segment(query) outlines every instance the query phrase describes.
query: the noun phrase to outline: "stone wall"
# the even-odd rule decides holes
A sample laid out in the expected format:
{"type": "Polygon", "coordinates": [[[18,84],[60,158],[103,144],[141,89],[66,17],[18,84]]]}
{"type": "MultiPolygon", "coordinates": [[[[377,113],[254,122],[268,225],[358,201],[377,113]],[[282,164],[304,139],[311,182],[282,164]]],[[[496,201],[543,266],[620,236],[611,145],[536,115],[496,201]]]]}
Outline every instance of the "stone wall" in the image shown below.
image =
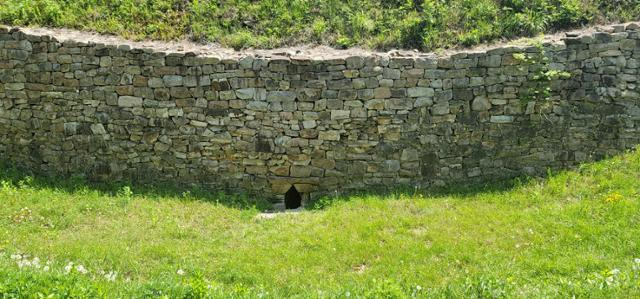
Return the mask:
{"type": "Polygon", "coordinates": [[[4,159],[40,172],[59,174],[83,174],[98,180],[131,179],[138,181],[191,183],[232,191],[243,190],[278,200],[293,185],[304,195],[389,188],[405,185],[424,187],[454,183],[469,183],[527,175],[543,174],[549,169],[565,168],[586,161],[619,153],[640,143],[640,36],[638,24],[626,24],[601,32],[564,38],[562,42],[543,45],[550,67],[572,73],[570,78],[551,81],[551,100],[525,101],[525,94],[544,86],[534,79],[541,65],[529,65],[515,58],[514,53],[540,53],[535,46],[504,46],[483,51],[463,52],[441,57],[418,53],[407,56],[374,53],[347,57],[337,51],[333,58],[322,58],[273,55],[269,57],[197,55],[178,51],[166,53],[151,49],[83,41],[59,41],[48,35],[27,34],[19,29],[0,28],[0,155],[4,159]]]}

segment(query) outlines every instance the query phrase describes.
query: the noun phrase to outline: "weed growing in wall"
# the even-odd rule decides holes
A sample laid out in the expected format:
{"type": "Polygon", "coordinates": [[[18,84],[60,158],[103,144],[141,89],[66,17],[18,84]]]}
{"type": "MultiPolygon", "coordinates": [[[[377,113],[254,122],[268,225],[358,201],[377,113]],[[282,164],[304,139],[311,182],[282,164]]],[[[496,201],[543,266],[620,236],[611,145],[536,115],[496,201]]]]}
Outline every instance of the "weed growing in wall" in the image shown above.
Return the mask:
{"type": "Polygon", "coordinates": [[[545,50],[541,44],[538,43],[534,45],[538,50],[538,52],[532,53],[517,53],[513,54],[514,59],[515,59],[521,63],[521,68],[527,67],[531,69],[529,80],[534,84],[525,91],[521,98],[521,102],[524,107],[527,107],[531,102],[538,103],[543,107],[549,107],[551,104],[551,98],[553,93],[552,84],[554,80],[565,80],[571,78],[571,73],[565,71],[552,69],[550,65],[550,60],[545,50]]]}

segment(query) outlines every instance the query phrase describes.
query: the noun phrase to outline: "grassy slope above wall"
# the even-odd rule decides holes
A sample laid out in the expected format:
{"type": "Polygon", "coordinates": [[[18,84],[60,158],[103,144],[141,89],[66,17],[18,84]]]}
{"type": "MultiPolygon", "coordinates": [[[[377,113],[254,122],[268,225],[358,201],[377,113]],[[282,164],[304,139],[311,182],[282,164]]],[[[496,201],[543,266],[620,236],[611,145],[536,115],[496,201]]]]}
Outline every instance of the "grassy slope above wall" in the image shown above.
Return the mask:
{"type": "Polygon", "coordinates": [[[404,194],[354,197],[320,202],[321,209],[279,216],[272,219],[256,218],[257,210],[250,208],[232,208],[209,201],[189,193],[176,196],[159,195],[125,187],[115,194],[104,193],[80,182],[35,180],[0,168],[0,297],[5,298],[93,297],[122,298],[166,295],[170,298],[287,298],[408,298],[638,298],[640,294],[640,151],[610,159],[506,189],[482,188],[461,194],[437,195],[404,194]]]}
{"type": "Polygon", "coordinates": [[[317,43],[339,47],[360,46],[379,49],[398,48],[417,48],[423,50],[471,45],[504,37],[526,36],[593,23],[627,21],[640,16],[640,3],[636,0],[347,0],[265,0],[261,1],[239,0],[127,0],[110,1],[89,0],[0,0],[0,22],[13,25],[30,25],[66,27],[118,34],[128,38],[140,39],[147,38],[168,40],[186,37],[196,40],[215,41],[234,48],[253,47],[267,48],[305,43],[317,43]]]}

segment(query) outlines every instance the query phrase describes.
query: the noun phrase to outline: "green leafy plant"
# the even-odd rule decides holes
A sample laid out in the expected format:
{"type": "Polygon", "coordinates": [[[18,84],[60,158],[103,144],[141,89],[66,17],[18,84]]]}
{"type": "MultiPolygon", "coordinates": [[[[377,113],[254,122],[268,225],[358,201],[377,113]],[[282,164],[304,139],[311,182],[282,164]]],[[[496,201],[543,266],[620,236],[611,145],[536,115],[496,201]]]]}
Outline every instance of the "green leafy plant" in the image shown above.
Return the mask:
{"type": "Polygon", "coordinates": [[[565,80],[571,78],[571,73],[564,71],[552,69],[550,66],[550,60],[545,50],[542,45],[538,43],[535,47],[539,50],[534,53],[514,53],[513,56],[515,60],[520,62],[521,68],[522,69],[526,67],[530,70],[529,80],[534,84],[521,96],[521,103],[525,106],[532,102],[540,103],[541,105],[546,106],[550,105],[553,93],[552,84],[554,80],[565,80]]]}
{"type": "Polygon", "coordinates": [[[123,186],[118,192],[117,196],[129,199],[133,196],[133,192],[130,186],[123,186]]]}

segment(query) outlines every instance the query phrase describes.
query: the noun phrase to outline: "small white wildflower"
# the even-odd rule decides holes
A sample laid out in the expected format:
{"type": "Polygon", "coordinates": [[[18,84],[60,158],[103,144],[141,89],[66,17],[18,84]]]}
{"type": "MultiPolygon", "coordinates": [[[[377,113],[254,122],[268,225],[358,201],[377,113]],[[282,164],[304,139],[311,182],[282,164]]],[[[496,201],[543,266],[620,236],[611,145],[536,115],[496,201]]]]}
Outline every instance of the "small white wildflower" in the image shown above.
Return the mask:
{"type": "Polygon", "coordinates": [[[73,268],[73,262],[69,262],[64,268],[64,270],[66,274],[70,273],[73,268]]]}
{"type": "Polygon", "coordinates": [[[78,272],[82,274],[87,274],[88,272],[88,271],[83,265],[80,265],[76,266],[77,273],[78,272]]]}
{"type": "Polygon", "coordinates": [[[40,259],[37,257],[35,257],[32,261],[31,263],[34,268],[39,269],[40,269],[41,265],[40,264],[40,259]]]}
{"type": "Polygon", "coordinates": [[[423,288],[419,285],[417,285],[416,288],[416,290],[421,291],[422,289],[423,288]]]}
{"type": "Polygon", "coordinates": [[[351,295],[351,294],[348,290],[345,294],[346,297],[350,297],[351,295]]]}
{"type": "Polygon", "coordinates": [[[612,285],[614,282],[614,277],[612,276],[608,277],[605,280],[606,284],[608,285],[612,285]]]}
{"type": "Polygon", "coordinates": [[[613,275],[618,275],[620,272],[620,270],[616,268],[617,269],[613,269],[609,272],[613,275]]]}
{"type": "Polygon", "coordinates": [[[104,276],[107,281],[111,281],[111,282],[115,281],[117,274],[118,273],[114,271],[110,271],[110,272],[104,275],[104,276]]]}
{"type": "Polygon", "coordinates": [[[28,260],[21,260],[17,262],[18,267],[20,268],[27,267],[31,266],[31,262],[28,260]]]}
{"type": "Polygon", "coordinates": [[[13,260],[17,260],[22,259],[22,256],[19,254],[13,254],[9,257],[13,260]]]}
{"type": "Polygon", "coordinates": [[[634,261],[636,264],[640,264],[640,258],[635,258],[634,261]]]}
{"type": "Polygon", "coordinates": [[[183,276],[185,273],[185,271],[181,269],[178,269],[176,273],[178,274],[176,275],[183,276]]]}
{"type": "Polygon", "coordinates": [[[47,270],[48,272],[50,268],[49,267],[49,266],[44,266],[43,269],[43,271],[47,272],[47,270]]]}

